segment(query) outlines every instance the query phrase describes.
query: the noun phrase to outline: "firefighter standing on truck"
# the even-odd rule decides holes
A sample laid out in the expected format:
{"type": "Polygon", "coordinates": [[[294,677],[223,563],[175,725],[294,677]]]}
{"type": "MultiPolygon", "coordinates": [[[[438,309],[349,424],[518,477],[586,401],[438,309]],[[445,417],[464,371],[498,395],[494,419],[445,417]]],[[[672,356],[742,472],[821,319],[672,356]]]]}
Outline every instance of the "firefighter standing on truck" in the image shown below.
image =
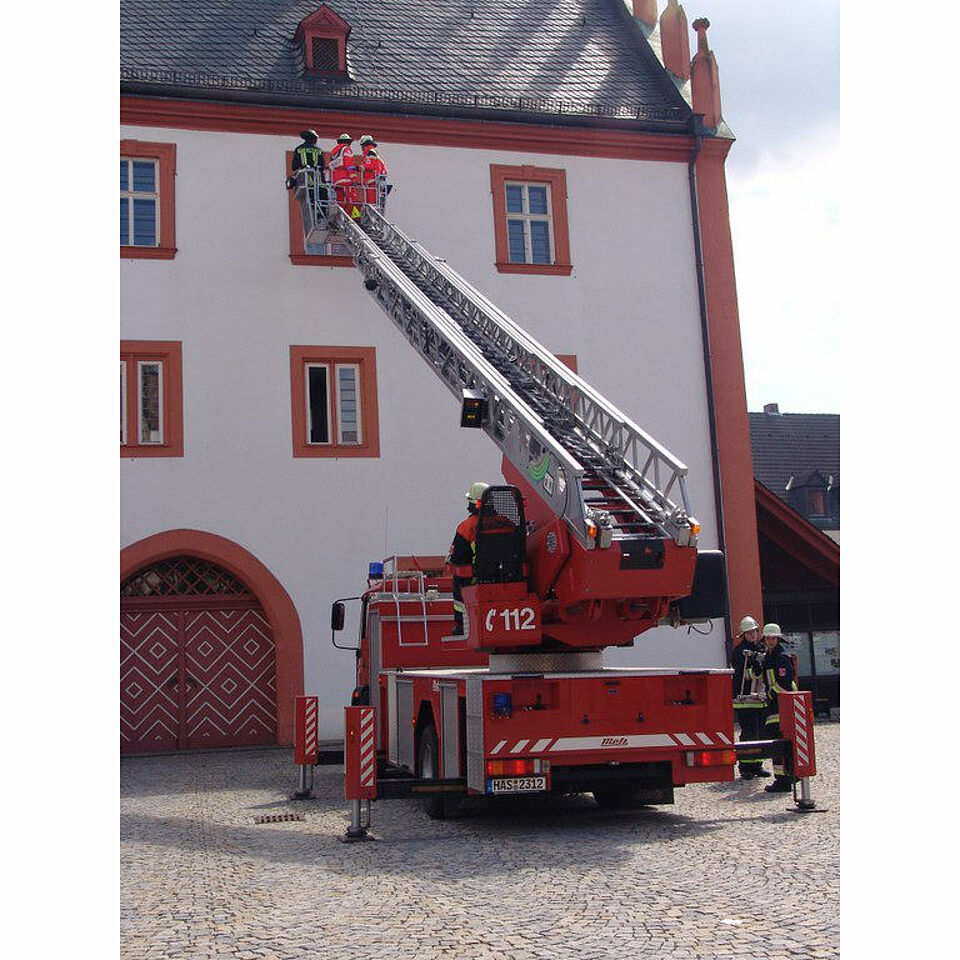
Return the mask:
{"type": "MultiPolygon", "coordinates": [[[[764,626],[762,635],[766,651],[763,661],[763,669],[767,689],[764,722],[764,735],[766,739],[782,739],[779,714],[778,695],[779,691],[797,691],[794,663],[782,644],[783,636],[779,626],[775,623],[769,623],[764,626]]],[[[788,792],[792,790],[793,778],[786,775],[782,762],[775,762],[773,766],[775,779],[771,784],[764,788],[767,793],[788,792]]]]}
{"type": "Polygon", "coordinates": [[[466,495],[468,502],[468,515],[458,526],[446,561],[454,566],[453,587],[454,624],[453,635],[461,637],[464,633],[464,605],[462,601],[462,586],[472,583],[474,571],[473,567],[476,555],[476,541],[479,518],[480,502],[489,485],[483,482],[473,483],[466,495]]]}
{"type": "MultiPolygon", "coordinates": [[[[744,741],[761,740],[761,721],[765,706],[765,698],[756,690],[762,687],[763,672],[762,668],[763,648],[759,641],[759,626],[752,616],[745,616],[740,622],[736,645],[731,658],[734,675],[734,714],[740,729],[739,740],[744,741]]],[[[770,772],[764,769],[762,759],[752,760],[741,759],[739,763],[740,778],[747,780],[757,777],[770,777],[770,772]]]]}

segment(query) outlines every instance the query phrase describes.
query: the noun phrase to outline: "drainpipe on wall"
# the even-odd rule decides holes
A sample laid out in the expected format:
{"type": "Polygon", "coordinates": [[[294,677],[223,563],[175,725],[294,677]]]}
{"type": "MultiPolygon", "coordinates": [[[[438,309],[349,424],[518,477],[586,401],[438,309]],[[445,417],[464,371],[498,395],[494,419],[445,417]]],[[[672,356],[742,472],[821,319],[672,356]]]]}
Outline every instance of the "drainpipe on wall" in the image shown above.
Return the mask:
{"type": "MultiPolygon", "coordinates": [[[[710,338],[707,306],[696,166],[696,162],[702,146],[703,132],[703,118],[699,115],[694,115],[692,129],[695,140],[694,149],[688,164],[688,172],[700,318],[701,326],[705,377],[715,505],[717,520],[718,548],[723,552],[726,561],[722,484],[720,475],[710,338]]],[[[733,628],[729,608],[725,618],[725,648],[728,664],[731,660],[733,628]]]]}

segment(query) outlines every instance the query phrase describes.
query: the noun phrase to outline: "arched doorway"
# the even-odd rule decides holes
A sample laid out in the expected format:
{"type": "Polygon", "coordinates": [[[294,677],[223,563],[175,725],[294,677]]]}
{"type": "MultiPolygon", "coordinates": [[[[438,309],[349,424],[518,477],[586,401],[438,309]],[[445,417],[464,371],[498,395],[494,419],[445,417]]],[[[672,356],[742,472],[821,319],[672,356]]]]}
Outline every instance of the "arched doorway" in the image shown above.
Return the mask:
{"type": "Polygon", "coordinates": [[[126,578],[121,585],[121,753],[133,753],[274,744],[277,740],[276,647],[269,622],[256,596],[240,578],[211,561],[185,554],[160,560],[126,578]]]}
{"type": "Polygon", "coordinates": [[[303,637],[298,613],[288,593],[272,572],[249,551],[239,544],[226,538],[209,532],[186,528],[179,528],[160,532],[127,545],[120,551],[120,576],[122,582],[154,564],[170,558],[184,556],[205,560],[231,574],[248,587],[258,600],[270,626],[276,649],[276,702],[277,742],[285,746],[293,743],[295,724],[295,698],[303,693],[303,637]]]}

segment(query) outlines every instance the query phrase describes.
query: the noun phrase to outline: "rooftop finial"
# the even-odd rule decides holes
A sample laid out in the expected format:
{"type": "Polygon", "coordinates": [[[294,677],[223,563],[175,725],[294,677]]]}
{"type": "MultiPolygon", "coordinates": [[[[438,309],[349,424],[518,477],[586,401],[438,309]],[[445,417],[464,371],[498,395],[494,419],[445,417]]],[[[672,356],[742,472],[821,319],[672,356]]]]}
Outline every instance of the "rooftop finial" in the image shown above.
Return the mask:
{"type": "Polygon", "coordinates": [[[698,52],[705,54],[709,53],[709,47],[707,39],[706,32],[710,25],[710,21],[706,18],[699,18],[694,21],[692,25],[698,36],[698,52]]]}
{"type": "Polygon", "coordinates": [[[717,128],[722,119],[722,109],[719,85],[719,76],[716,58],[709,48],[706,33],[710,24],[706,18],[698,18],[692,25],[698,36],[698,50],[691,63],[691,82],[692,104],[694,111],[703,115],[705,127],[717,128]]]}

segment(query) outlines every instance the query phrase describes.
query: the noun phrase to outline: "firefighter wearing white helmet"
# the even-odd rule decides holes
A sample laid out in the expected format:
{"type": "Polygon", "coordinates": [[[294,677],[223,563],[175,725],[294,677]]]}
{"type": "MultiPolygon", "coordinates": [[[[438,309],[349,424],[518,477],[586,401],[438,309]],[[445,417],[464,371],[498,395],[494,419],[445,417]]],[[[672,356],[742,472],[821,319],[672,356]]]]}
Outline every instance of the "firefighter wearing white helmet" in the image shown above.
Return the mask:
{"type": "MultiPolygon", "coordinates": [[[[783,646],[783,635],[779,625],[775,623],[766,623],[763,629],[762,636],[765,649],[763,669],[766,686],[766,697],[764,723],[764,738],[769,739],[783,739],[779,723],[778,693],[782,691],[797,691],[796,674],[793,659],[783,646]]],[[[774,781],[765,788],[766,792],[775,793],[792,791],[793,779],[786,774],[782,763],[774,762],[774,781]]]]}
{"type": "Polygon", "coordinates": [[[349,133],[343,133],[337,139],[336,146],[331,150],[327,168],[331,171],[331,180],[335,188],[338,203],[344,205],[353,200],[353,189],[359,182],[357,159],[353,153],[351,146],[353,139],[349,133]]]}
{"type": "MultiPolygon", "coordinates": [[[[757,621],[748,615],[742,618],[731,659],[734,675],[734,714],[740,730],[739,737],[740,741],[756,741],[761,739],[761,724],[765,703],[762,687],[762,646],[759,642],[759,631],[757,621]]],[[[761,777],[769,777],[770,773],[763,768],[763,760],[739,760],[739,776],[745,780],[761,777]]]]}
{"type": "Polygon", "coordinates": [[[489,484],[482,482],[477,482],[472,485],[465,495],[467,499],[479,509],[479,503],[484,493],[488,489],[489,484]]]}
{"type": "Polygon", "coordinates": [[[484,493],[490,485],[479,480],[471,485],[465,496],[468,501],[468,515],[458,526],[446,561],[454,566],[453,587],[454,623],[453,636],[460,636],[464,634],[464,617],[465,609],[462,599],[462,587],[471,583],[473,579],[473,568],[476,552],[476,542],[480,505],[484,493]]]}

